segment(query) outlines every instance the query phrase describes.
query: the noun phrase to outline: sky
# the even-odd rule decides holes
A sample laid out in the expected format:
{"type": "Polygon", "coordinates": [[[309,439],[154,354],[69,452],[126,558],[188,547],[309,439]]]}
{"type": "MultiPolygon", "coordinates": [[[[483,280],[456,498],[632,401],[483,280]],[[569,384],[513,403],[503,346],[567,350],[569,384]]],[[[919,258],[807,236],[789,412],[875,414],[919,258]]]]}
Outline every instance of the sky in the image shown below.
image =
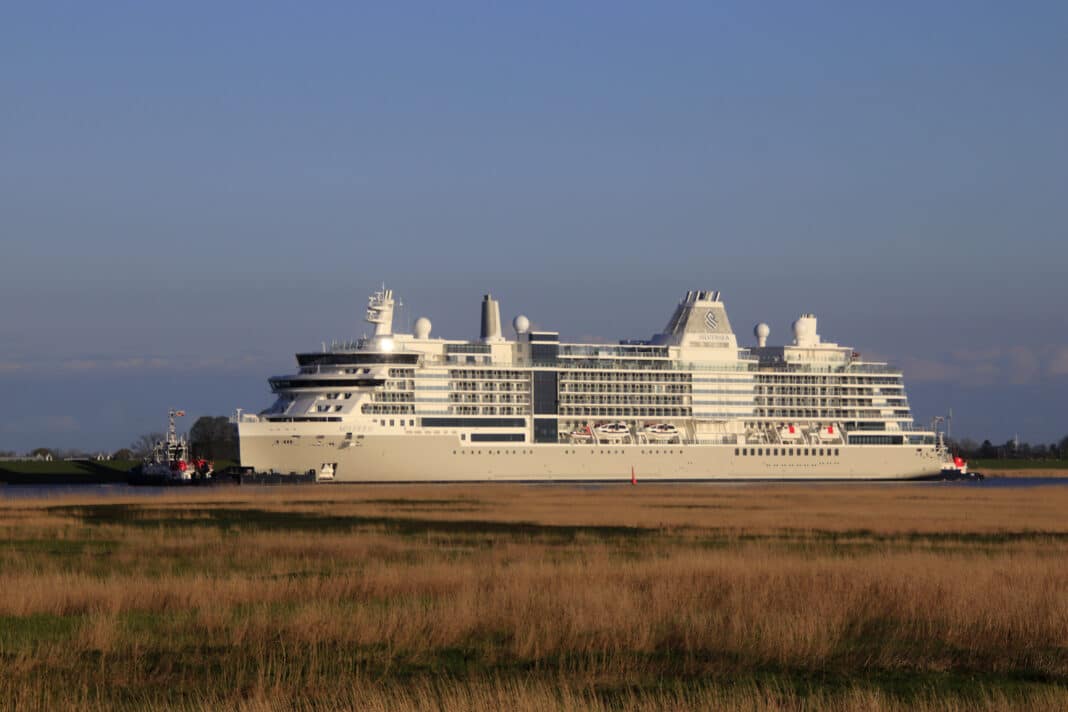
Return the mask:
{"type": "Polygon", "coordinates": [[[43,2],[0,5],[0,395],[0,449],[23,451],[37,446],[113,450],[164,426],[168,407],[185,408],[192,419],[270,405],[266,377],[291,371],[294,352],[362,334],[366,296],[384,281],[405,299],[401,321],[427,315],[437,336],[477,337],[481,294],[498,296],[506,320],[521,312],[568,340],[599,341],[646,337],[662,328],[687,289],[720,289],[741,343],[752,343],[752,324],[767,321],[773,344],[790,340],[790,323],[801,313],[816,312],[823,337],[904,367],[914,414],[923,422],[952,408],[954,436],[1049,443],[1068,434],[1068,4],[1061,2],[583,2],[503,3],[43,2]]]}

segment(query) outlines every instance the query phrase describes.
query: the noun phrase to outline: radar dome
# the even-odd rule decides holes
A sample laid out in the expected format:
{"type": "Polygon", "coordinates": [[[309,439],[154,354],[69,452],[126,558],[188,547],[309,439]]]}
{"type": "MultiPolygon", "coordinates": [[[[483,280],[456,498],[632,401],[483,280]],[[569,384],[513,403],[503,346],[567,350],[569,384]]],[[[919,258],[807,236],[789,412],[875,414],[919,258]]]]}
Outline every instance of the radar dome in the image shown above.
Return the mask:
{"type": "Polygon", "coordinates": [[[529,331],[530,327],[530,320],[524,315],[517,315],[513,321],[513,327],[517,334],[523,334],[529,331]]]}
{"type": "Polygon", "coordinates": [[[767,343],[767,339],[770,334],[770,327],[765,323],[758,323],[754,328],[754,334],[757,339],[759,347],[765,347],[767,343]]]}
{"type": "Polygon", "coordinates": [[[431,321],[425,317],[419,317],[414,324],[414,334],[416,339],[425,339],[429,338],[432,326],[431,321]]]}
{"type": "Polygon", "coordinates": [[[817,320],[814,314],[804,314],[792,324],[795,345],[804,347],[818,345],[820,342],[820,338],[817,332],[817,320]]]}

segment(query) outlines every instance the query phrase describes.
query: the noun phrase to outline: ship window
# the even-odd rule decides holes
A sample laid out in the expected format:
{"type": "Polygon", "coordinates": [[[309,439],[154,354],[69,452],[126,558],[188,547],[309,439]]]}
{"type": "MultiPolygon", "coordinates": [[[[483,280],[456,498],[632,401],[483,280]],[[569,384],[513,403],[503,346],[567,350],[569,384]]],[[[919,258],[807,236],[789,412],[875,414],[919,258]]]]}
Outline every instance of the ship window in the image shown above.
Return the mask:
{"type": "Polygon", "coordinates": [[[821,448],[819,450],[819,456],[824,456],[824,450],[825,449],[821,448]]]}
{"type": "Polygon", "coordinates": [[[776,456],[780,455],[779,454],[779,450],[776,447],[773,451],[773,455],[776,456]]]}
{"type": "Polygon", "coordinates": [[[394,419],[390,419],[389,421],[389,425],[392,426],[394,426],[395,422],[394,419]]]}
{"type": "Polygon", "coordinates": [[[757,455],[759,456],[763,456],[763,448],[759,448],[757,451],[757,455]]]}
{"type": "Polygon", "coordinates": [[[805,448],[803,452],[804,455],[807,456],[809,455],[809,449],[805,448]]]}
{"type": "Polygon", "coordinates": [[[790,448],[788,453],[790,457],[794,455],[794,449],[792,448],[790,448]]]}
{"type": "Polygon", "coordinates": [[[834,454],[836,457],[839,456],[839,449],[835,447],[834,454]]]}
{"type": "Polygon", "coordinates": [[[736,457],[737,456],[741,453],[740,452],[738,448],[735,448],[735,449],[734,453],[736,457]]]}

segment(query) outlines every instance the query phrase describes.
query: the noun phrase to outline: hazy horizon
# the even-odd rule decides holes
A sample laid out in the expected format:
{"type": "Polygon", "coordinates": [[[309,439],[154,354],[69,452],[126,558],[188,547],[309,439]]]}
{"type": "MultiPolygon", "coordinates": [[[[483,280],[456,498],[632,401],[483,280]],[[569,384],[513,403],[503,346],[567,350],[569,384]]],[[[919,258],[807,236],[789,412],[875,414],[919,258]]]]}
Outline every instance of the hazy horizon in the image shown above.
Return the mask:
{"type": "Polygon", "coordinates": [[[186,408],[189,419],[270,405],[267,377],[292,370],[294,352],[362,334],[365,297],[384,280],[403,297],[411,317],[428,316],[438,337],[476,337],[481,294],[499,296],[506,321],[521,312],[570,341],[643,338],[661,329],[687,289],[720,289],[740,344],[751,344],[754,323],[769,322],[772,343],[789,342],[789,324],[802,312],[816,312],[822,337],[903,366],[914,415],[921,424],[953,408],[955,436],[1050,443],[1068,435],[1068,138],[1067,5],[1041,1],[1022,7],[983,3],[645,5],[625,3],[358,7],[329,3],[310,8],[192,2],[176,6],[38,4],[0,9],[0,385],[9,407],[0,421],[0,450],[25,451],[38,446],[112,451],[163,425],[168,407],[186,408]]]}

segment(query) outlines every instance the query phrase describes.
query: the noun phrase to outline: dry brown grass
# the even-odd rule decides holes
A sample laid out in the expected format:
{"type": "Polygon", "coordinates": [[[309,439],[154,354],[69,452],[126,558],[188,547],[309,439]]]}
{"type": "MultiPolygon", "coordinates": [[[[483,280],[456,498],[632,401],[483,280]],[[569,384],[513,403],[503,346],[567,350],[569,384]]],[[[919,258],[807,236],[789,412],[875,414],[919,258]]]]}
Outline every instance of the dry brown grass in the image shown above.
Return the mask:
{"type": "Polygon", "coordinates": [[[331,709],[675,709],[692,707],[754,709],[1051,709],[1068,705],[1068,488],[1000,489],[932,484],[828,486],[493,486],[341,487],[181,491],[154,497],[1,502],[0,517],[0,697],[22,708],[331,709]]]}

